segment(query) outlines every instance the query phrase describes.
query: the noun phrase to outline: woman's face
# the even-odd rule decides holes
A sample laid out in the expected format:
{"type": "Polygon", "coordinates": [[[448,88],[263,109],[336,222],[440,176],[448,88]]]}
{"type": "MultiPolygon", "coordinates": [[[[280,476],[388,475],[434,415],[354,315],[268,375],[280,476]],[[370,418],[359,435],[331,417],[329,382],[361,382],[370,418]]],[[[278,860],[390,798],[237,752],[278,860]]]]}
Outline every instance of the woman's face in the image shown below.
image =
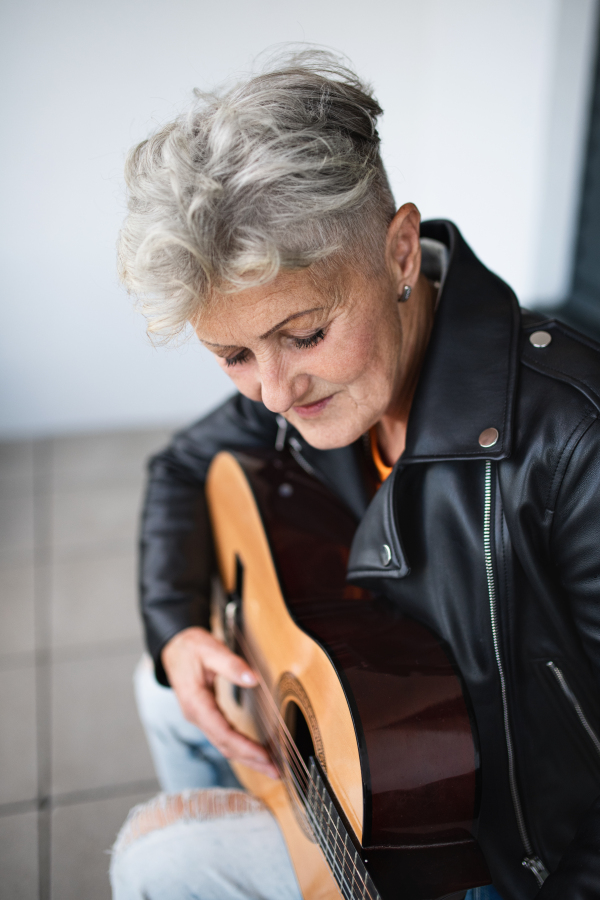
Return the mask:
{"type": "Polygon", "coordinates": [[[317,280],[309,270],[281,274],[269,284],[217,296],[195,325],[197,336],[215,355],[240,392],[252,400],[261,401],[272,411],[283,415],[314,448],[327,449],[348,445],[371,427],[389,408],[397,388],[401,337],[397,290],[392,279],[385,274],[378,278],[362,275],[348,266],[317,280]]]}
{"type": "Polygon", "coordinates": [[[345,446],[357,439],[384,416],[400,418],[408,412],[402,395],[414,367],[426,291],[426,279],[420,275],[419,212],[413,204],[405,204],[397,213],[389,228],[385,253],[385,264],[379,277],[347,264],[332,265],[326,275],[308,269],[282,273],[268,284],[230,293],[216,293],[194,324],[198,337],[215,355],[240,392],[286,418],[312,446],[323,450],[345,446]],[[414,288],[410,303],[397,303],[405,284],[414,288]]]}

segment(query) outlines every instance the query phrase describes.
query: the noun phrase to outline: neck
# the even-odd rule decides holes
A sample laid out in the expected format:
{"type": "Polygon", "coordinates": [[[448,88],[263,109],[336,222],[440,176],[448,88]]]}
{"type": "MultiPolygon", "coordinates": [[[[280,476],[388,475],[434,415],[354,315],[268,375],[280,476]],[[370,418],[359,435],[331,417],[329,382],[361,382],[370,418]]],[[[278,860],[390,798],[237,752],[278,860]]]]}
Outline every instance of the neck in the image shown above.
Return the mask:
{"type": "Polygon", "coordinates": [[[406,431],[410,410],[430,336],[433,323],[437,293],[433,285],[425,276],[421,274],[410,299],[400,311],[402,327],[402,341],[400,351],[401,364],[398,374],[397,388],[389,408],[376,425],[378,445],[382,459],[387,465],[393,465],[405,451],[406,431]]]}

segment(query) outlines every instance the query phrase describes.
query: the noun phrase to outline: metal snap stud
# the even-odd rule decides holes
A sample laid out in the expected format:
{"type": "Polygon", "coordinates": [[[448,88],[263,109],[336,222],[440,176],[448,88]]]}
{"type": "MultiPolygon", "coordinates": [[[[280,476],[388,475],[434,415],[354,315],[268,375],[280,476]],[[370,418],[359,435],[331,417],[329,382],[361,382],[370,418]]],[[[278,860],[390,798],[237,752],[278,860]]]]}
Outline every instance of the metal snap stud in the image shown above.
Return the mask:
{"type": "Polygon", "coordinates": [[[529,339],[531,344],[536,348],[545,348],[550,344],[552,340],[552,336],[549,332],[545,331],[536,331],[530,335],[529,339]]]}
{"type": "Polygon", "coordinates": [[[490,427],[481,432],[478,440],[481,447],[486,448],[494,446],[497,442],[499,438],[499,433],[497,429],[493,427],[490,427]]]}
{"type": "Polygon", "coordinates": [[[280,496],[285,498],[290,497],[293,493],[293,485],[284,482],[279,485],[278,492],[280,496]]]}
{"type": "Polygon", "coordinates": [[[391,563],[392,555],[391,550],[388,544],[383,544],[380,551],[380,556],[381,562],[383,566],[387,566],[391,563]]]}

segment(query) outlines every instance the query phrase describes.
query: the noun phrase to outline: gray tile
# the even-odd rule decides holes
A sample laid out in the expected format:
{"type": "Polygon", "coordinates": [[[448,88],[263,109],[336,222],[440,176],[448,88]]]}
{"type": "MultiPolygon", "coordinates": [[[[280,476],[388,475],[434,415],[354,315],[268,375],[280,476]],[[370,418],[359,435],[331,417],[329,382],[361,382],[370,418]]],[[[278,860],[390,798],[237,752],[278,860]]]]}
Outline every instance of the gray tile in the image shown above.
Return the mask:
{"type": "Polygon", "coordinates": [[[112,485],[57,490],[53,499],[53,519],[52,530],[54,551],[60,556],[78,551],[86,551],[119,546],[135,547],[141,504],[141,485],[126,484],[112,485]]]}
{"type": "Polygon", "coordinates": [[[0,817],[0,900],[38,900],[37,837],[37,812],[0,817]]]}
{"type": "Polygon", "coordinates": [[[144,476],[146,459],[153,453],[162,448],[168,443],[172,430],[167,428],[144,431],[113,432],[70,436],[54,440],[54,479],[55,487],[71,487],[79,485],[90,485],[108,484],[125,481],[141,481],[144,476]]]}
{"type": "Polygon", "coordinates": [[[0,482],[4,482],[13,486],[20,485],[31,485],[33,481],[33,441],[20,441],[0,442],[0,482]]]}
{"type": "Polygon", "coordinates": [[[0,672],[0,803],[8,803],[32,799],[37,795],[35,708],[35,670],[31,667],[17,670],[0,672]]]}
{"type": "Polygon", "coordinates": [[[55,648],[71,647],[80,644],[137,639],[141,634],[141,623],[137,608],[136,589],[136,561],[133,552],[126,550],[98,555],[87,555],[73,559],[58,560],[53,567],[52,588],[52,641],[55,648]]]}
{"type": "Polygon", "coordinates": [[[29,563],[16,563],[0,565],[0,655],[11,654],[31,653],[35,648],[34,619],[34,583],[33,568],[29,563]]]}
{"type": "Polygon", "coordinates": [[[55,809],[52,815],[52,841],[51,896],[57,900],[110,900],[111,895],[108,874],[110,859],[108,852],[131,807],[149,798],[149,795],[135,795],[91,802],[55,809]]]}
{"type": "Polygon", "coordinates": [[[134,704],[132,681],[133,670],[138,657],[134,652],[100,659],[56,662],[53,667],[52,702],[52,789],[54,794],[127,783],[152,778],[154,774],[150,756],[134,704]]]}
{"type": "Polygon", "coordinates": [[[5,480],[0,482],[0,561],[7,562],[19,560],[28,561],[32,559],[34,535],[33,524],[33,489],[32,484],[5,480]]]}

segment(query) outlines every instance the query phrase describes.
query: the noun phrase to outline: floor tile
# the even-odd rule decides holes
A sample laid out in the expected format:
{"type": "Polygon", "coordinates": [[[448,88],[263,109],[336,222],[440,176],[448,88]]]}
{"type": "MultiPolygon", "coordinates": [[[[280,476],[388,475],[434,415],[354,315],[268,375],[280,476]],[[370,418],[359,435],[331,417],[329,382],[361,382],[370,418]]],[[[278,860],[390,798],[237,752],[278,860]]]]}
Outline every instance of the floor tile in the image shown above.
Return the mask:
{"type": "Polygon", "coordinates": [[[125,550],[56,561],[53,568],[52,587],[52,642],[55,649],[93,642],[129,640],[141,636],[141,622],[137,607],[136,568],[135,553],[125,550]]]}
{"type": "Polygon", "coordinates": [[[35,712],[35,669],[31,668],[0,672],[0,803],[8,803],[32,799],[37,795],[36,749],[35,712]]]}
{"type": "Polygon", "coordinates": [[[6,563],[0,566],[0,656],[4,654],[31,653],[35,647],[34,620],[34,583],[33,568],[30,564],[22,563],[6,563]]]}
{"type": "Polygon", "coordinates": [[[52,788],[54,794],[138,781],[153,777],[154,773],[149,753],[135,707],[131,677],[139,655],[132,653],[100,659],[58,662],[53,665],[52,706],[52,788]]]}
{"type": "Polygon", "coordinates": [[[33,441],[18,441],[0,442],[0,482],[7,482],[13,485],[20,484],[31,484],[33,477],[33,441]]]}
{"type": "Polygon", "coordinates": [[[32,559],[34,534],[33,525],[33,489],[32,484],[5,480],[0,482],[0,561],[7,562],[20,560],[25,561],[32,559]]]}
{"type": "Polygon", "coordinates": [[[110,859],[108,852],[131,807],[148,799],[150,795],[135,795],[91,802],[54,809],[52,816],[52,897],[58,900],[110,900],[111,895],[108,874],[110,859]]]}
{"type": "Polygon", "coordinates": [[[0,900],[37,900],[38,894],[37,845],[37,813],[30,812],[22,814],[0,817],[0,900]]]}
{"type": "Polygon", "coordinates": [[[57,439],[53,442],[54,472],[54,486],[58,488],[63,487],[71,487],[84,484],[90,486],[117,482],[143,480],[146,462],[149,456],[166,446],[173,430],[167,428],[144,431],[115,432],[70,436],[57,439]]]}
{"type": "Polygon", "coordinates": [[[83,487],[55,491],[53,498],[53,521],[52,530],[54,551],[60,555],[77,551],[122,546],[135,547],[141,507],[141,485],[126,483],[91,487],[83,487]]]}

